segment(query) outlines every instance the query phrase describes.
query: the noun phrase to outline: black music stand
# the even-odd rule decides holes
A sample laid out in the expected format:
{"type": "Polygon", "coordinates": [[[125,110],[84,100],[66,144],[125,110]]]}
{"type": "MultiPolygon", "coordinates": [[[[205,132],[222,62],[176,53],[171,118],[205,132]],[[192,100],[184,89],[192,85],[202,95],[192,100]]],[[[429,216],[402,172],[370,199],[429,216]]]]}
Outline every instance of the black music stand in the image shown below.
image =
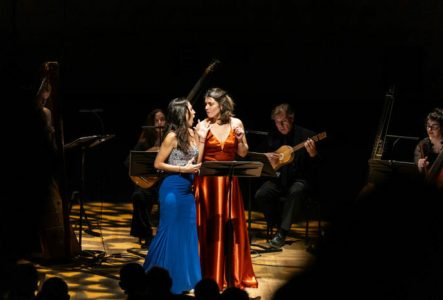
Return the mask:
{"type": "Polygon", "coordinates": [[[225,254],[225,262],[226,278],[228,287],[234,286],[231,264],[232,260],[232,254],[231,250],[233,243],[233,226],[231,216],[232,194],[231,188],[232,184],[232,177],[259,177],[263,168],[263,163],[256,161],[208,161],[203,163],[200,169],[200,176],[229,176],[228,199],[228,219],[226,223],[225,246],[224,252],[225,254]]]}
{"type": "MultiPolygon", "coordinates": [[[[84,231],[87,233],[94,236],[101,236],[101,234],[92,230],[92,227],[84,208],[84,204],[83,199],[85,195],[85,165],[86,151],[89,149],[99,145],[106,141],[111,139],[116,136],[108,134],[109,135],[94,135],[81,137],[63,146],[65,150],[74,148],[79,147],[81,148],[81,176],[80,191],[77,197],[76,197],[79,202],[80,207],[79,220],[79,244],[81,252],[82,250],[82,236],[83,216],[89,228],[84,231]]],[[[73,204],[71,202],[70,206],[69,213],[73,204]]]]}
{"type": "MultiPolygon", "coordinates": [[[[277,175],[268,158],[264,153],[254,152],[249,152],[245,159],[257,161],[263,163],[263,168],[260,177],[269,177],[273,178],[278,176],[277,175]]],[[[280,248],[275,248],[270,246],[266,246],[252,243],[252,238],[250,238],[251,246],[254,246],[260,248],[259,250],[251,248],[251,252],[258,253],[269,253],[280,252],[283,250],[280,248]]],[[[252,220],[251,189],[251,181],[249,181],[248,205],[248,232],[250,233],[250,237],[252,232],[251,227],[252,220]]]]}
{"type": "Polygon", "coordinates": [[[129,166],[129,176],[137,176],[142,178],[146,176],[153,177],[161,177],[163,173],[159,170],[155,169],[154,164],[155,159],[158,152],[156,151],[130,151],[129,166]]]}

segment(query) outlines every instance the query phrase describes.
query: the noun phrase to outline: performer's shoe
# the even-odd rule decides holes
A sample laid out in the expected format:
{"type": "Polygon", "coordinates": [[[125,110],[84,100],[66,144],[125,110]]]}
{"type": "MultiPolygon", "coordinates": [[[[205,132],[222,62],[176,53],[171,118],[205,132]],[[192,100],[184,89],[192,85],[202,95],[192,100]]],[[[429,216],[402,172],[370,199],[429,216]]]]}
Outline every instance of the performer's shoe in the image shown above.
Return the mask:
{"type": "Polygon", "coordinates": [[[150,235],[142,239],[141,237],[140,242],[141,248],[145,249],[149,249],[149,247],[152,241],[153,237],[154,236],[150,235]]]}
{"type": "Polygon", "coordinates": [[[286,235],[281,229],[269,242],[270,245],[275,248],[280,248],[284,246],[285,245],[286,235]]]}

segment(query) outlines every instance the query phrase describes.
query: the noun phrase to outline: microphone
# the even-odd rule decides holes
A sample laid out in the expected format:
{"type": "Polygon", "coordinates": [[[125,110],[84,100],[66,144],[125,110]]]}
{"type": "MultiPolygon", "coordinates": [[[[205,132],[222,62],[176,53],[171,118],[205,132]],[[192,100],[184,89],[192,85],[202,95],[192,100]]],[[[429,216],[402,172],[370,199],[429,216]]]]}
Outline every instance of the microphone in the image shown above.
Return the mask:
{"type": "Polygon", "coordinates": [[[96,108],[94,109],[80,109],[79,112],[82,113],[100,113],[104,111],[102,108],[96,108]]]}

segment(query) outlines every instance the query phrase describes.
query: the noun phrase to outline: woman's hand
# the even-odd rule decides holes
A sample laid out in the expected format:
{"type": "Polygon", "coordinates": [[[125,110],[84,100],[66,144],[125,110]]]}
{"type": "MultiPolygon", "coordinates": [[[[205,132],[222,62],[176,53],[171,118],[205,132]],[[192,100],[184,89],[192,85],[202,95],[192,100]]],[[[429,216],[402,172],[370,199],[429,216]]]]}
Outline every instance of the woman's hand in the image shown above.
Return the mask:
{"type": "Polygon", "coordinates": [[[235,128],[234,126],[234,131],[236,139],[240,142],[244,141],[243,140],[244,134],[245,134],[244,129],[240,126],[236,126],[235,128]]]}
{"type": "Polygon", "coordinates": [[[195,131],[198,137],[199,142],[204,143],[206,139],[208,133],[212,126],[212,124],[211,124],[207,121],[200,122],[200,120],[198,120],[198,122],[195,128],[195,131]]]}
{"type": "Polygon", "coordinates": [[[427,160],[427,157],[423,157],[425,158],[421,158],[417,161],[417,165],[420,172],[422,172],[424,169],[428,167],[429,163],[427,160]]]}
{"type": "Polygon", "coordinates": [[[194,158],[190,160],[189,160],[187,164],[185,166],[181,167],[180,166],[181,173],[198,173],[200,169],[201,165],[201,163],[194,164],[194,158]]]}

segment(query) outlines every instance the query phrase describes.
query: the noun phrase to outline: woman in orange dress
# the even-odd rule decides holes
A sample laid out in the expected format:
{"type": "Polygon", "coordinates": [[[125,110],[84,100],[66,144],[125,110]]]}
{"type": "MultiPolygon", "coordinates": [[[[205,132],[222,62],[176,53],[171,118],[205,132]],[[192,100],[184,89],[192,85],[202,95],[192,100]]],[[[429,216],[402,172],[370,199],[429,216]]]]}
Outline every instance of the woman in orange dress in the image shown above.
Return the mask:
{"type": "MultiPolygon", "coordinates": [[[[213,278],[218,284],[220,289],[230,286],[242,288],[249,287],[257,287],[258,285],[253,269],[250,253],[249,241],[244,211],[243,199],[237,176],[231,178],[231,187],[229,187],[230,178],[226,176],[222,177],[214,176],[196,176],[195,183],[195,195],[197,206],[197,221],[199,238],[202,278],[213,278]],[[232,228],[227,229],[227,224],[232,224],[232,228]]],[[[205,93],[205,110],[208,117],[203,121],[198,123],[196,129],[199,140],[199,161],[234,161],[237,155],[244,158],[248,151],[248,146],[244,132],[244,128],[240,119],[233,117],[234,102],[227,92],[219,88],[212,88],[205,93]]]]}

